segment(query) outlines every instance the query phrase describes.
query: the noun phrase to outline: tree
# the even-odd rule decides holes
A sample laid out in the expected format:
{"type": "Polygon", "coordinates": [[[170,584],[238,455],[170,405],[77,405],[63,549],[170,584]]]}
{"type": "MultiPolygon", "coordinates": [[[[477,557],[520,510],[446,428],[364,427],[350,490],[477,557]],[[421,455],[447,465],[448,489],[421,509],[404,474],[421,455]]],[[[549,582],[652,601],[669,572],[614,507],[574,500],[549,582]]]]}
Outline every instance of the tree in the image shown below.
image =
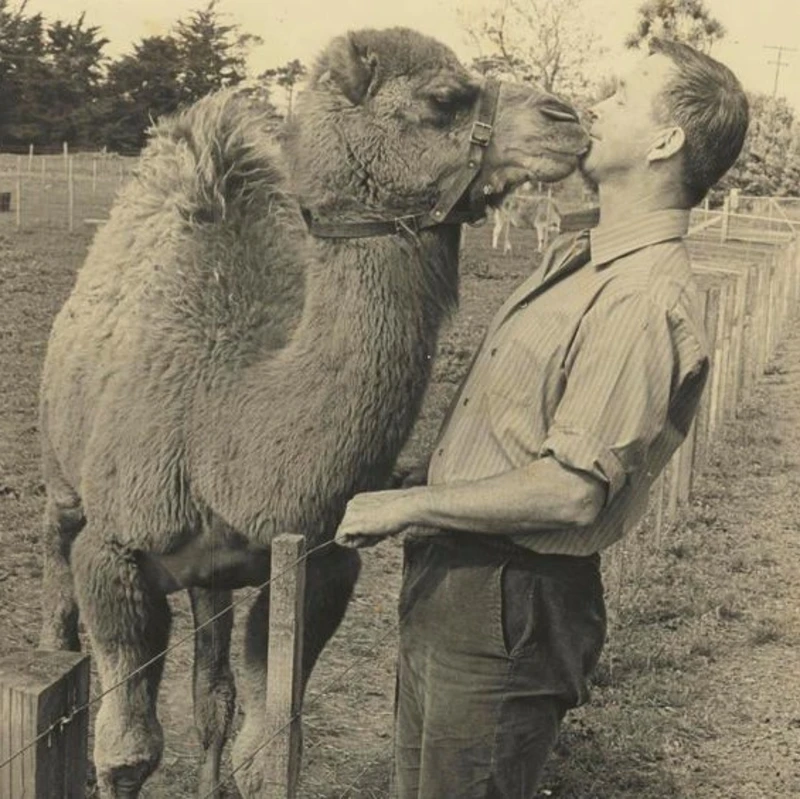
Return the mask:
{"type": "Polygon", "coordinates": [[[773,98],[769,95],[752,93],[748,95],[750,107],[750,124],[742,152],[736,163],[721,181],[717,189],[725,191],[738,187],[744,194],[788,196],[800,196],[800,184],[797,179],[800,174],[800,126],[794,116],[793,110],[783,98],[773,98]]]}
{"type": "Polygon", "coordinates": [[[143,39],[135,45],[133,54],[124,56],[110,65],[106,83],[101,140],[104,145],[116,150],[140,149],[145,143],[147,130],[153,121],[165,114],[173,113],[179,108],[183,94],[180,78],[182,68],[180,52],[176,42],[171,36],[154,36],[143,39]]]}
{"type": "Polygon", "coordinates": [[[481,51],[481,55],[473,61],[473,66],[484,73],[510,76],[519,81],[536,83],[548,91],[570,95],[574,98],[585,93],[591,82],[584,69],[591,52],[597,52],[598,38],[586,22],[586,3],[582,0],[495,0],[493,4],[476,19],[463,21],[467,32],[481,51]]]}
{"type": "Polygon", "coordinates": [[[73,23],[65,23],[59,20],[47,25],[41,14],[27,16],[24,2],[15,10],[10,10],[6,0],[0,0],[0,135],[6,144],[26,145],[31,142],[42,145],[57,144],[66,141],[83,143],[91,133],[91,118],[98,96],[102,75],[103,49],[107,43],[96,26],[86,27],[83,14],[73,23]]]}
{"type": "Polygon", "coordinates": [[[683,41],[705,52],[709,51],[715,42],[725,36],[725,29],[721,22],[712,16],[705,4],[704,0],[647,0],[638,9],[639,18],[636,30],[626,38],[625,45],[629,48],[638,48],[647,43],[651,37],[656,36],[683,41]]]}
{"type": "Polygon", "coordinates": [[[174,36],[183,65],[180,81],[184,102],[191,103],[212,91],[239,84],[246,76],[246,57],[249,47],[263,43],[259,36],[243,32],[237,24],[224,24],[218,10],[219,0],[211,0],[205,8],[193,11],[187,19],[177,21],[174,36]]]}
{"type": "Polygon", "coordinates": [[[282,66],[272,69],[265,70],[258,78],[262,80],[268,85],[274,82],[278,86],[284,89],[287,99],[287,111],[286,116],[289,120],[292,114],[294,87],[307,75],[307,70],[300,60],[295,59],[282,66]]]}
{"type": "Polygon", "coordinates": [[[122,57],[109,66],[103,109],[102,142],[113,149],[139,149],[145,144],[149,126],[161,116],[173,113],[213,91],[240,84],[246,78],[246,57],[248,49],[261,41],[257,36],[242,33],[237,24],[226,24],[222,21],[217,0],[212,0],[208,5],[177,21],[169,35],[144,38],[135,46],[133,53],[122,57]]]}
{"type": "Polygon", "coordinates": [[[47,79],[38,88],[41,106],[40,125],[47,130],[47,138],[52,143],[69,142],[77,144],[88,144],[94,139],[94,120],[103,74],[103,49],[109,41],[101,36],[99,26],[85,26],[85,15],[81,14],[75,23],[67,23],[57,20],[47,27],[44,51],[45,62],[48,68],[47,79]]]}
{"type": "Polygon", "coordinates": [[[26,143],[37,139],[38,131],[27,118],[27,109],[38,103],[36,92],[45,75],[44,54],[43,19],[41,13],[30,17],[25,14],[26,3],[22,3],[16,10],[10,8],[7,0],[0,0],[0,142],[7,144],[26,143]]]}

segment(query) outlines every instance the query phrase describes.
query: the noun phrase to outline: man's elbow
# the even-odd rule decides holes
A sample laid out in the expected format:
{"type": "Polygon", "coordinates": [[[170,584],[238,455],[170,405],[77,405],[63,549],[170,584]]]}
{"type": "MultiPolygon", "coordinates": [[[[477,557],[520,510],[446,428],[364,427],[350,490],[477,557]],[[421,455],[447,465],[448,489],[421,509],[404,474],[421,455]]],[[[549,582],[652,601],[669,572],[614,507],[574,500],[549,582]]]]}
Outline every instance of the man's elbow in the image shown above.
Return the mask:
{"type": "Polygon", "coordinates": [[[597,519],[606,502],[607,486],[600,481],[594,478],[586,476],[576,485],[571,502],[571,523],[578,527],[587,527],[593,524],[597,519]]]}

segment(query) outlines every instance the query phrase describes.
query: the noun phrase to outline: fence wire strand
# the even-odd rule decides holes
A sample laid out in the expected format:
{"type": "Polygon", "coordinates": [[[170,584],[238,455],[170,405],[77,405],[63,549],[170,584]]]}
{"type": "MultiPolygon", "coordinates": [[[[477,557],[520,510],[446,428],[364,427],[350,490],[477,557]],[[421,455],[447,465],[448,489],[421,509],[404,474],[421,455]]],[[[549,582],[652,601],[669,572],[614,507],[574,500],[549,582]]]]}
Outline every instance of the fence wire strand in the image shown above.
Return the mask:
{"type": "MultiPolygon", "coordinates": [[[[376,656],[373,652],[358,657],[331,679],[324,684],[320,689],[302,703],[301,709],[295,713],[282,725],[257,746],[241,763],[207,792],[201,799],[207,799],[227,783],[234,777],[236,773],[252,763],[257,754],[265,748],[289,727],[302,718],[302,713],[312,707],[321,699],[328,694],[343,680],[346,675],[364,663],[371,660],[376,656]]],[[[391,637],[397,634],[397,626],[392,626],[373,643],[373,648],[378,649],[391,637]]]]}
{"type": "Polygon", "coordinates": [[[335,543],[329,540],[307,551],[279,573],[272,576],[258,586],[249,589],[241,596],[201,624],[196,626],[192,631],[174,642],[112,685],[56,721],[45,730],[0,764],[1,770],[43,740],[58,730],[59,731],[72,722],[75,717],[91,708],[106,696],[119,688],[168,655],[172,651],[193,640],[197,633],[248,600],[254,597],[273,582],[279,579],[314,554],[333,545],[335,543]]]}

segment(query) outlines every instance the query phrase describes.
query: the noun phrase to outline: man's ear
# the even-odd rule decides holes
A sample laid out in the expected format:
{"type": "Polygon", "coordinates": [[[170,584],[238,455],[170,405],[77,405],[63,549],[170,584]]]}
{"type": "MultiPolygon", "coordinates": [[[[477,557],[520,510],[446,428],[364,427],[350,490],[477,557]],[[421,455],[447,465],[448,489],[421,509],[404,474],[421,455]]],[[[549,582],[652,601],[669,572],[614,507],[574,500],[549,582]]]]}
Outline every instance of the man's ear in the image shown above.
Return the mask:
{"type": "Polygon", "coordinates": [[[651,162],[668,159],[677,153],[684,147],[685,141],[685,134],[682,128],[678,126],[674,126],[665,129],[659,134],[652,144],[647,154],[647,161],[651,162]]]}
{"type": "Polygon", "coordinates": [[[325,55],[326,66],[325,77],[337,85],[340,90],[354,106],[360,104],[375,91],[378,68],[378,56],[365,45],[358,42],[355,34],[349,33],[334,40],[329,47],[325,55]]]}

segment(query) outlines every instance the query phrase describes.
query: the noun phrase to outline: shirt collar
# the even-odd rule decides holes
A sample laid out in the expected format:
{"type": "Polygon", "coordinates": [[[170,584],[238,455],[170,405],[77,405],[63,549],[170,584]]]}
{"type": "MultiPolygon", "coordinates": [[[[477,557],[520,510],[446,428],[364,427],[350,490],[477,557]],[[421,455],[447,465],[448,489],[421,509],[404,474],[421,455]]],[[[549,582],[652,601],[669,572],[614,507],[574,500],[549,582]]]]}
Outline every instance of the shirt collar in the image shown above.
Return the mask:
{"type": "Polygon", "coordinates": [[[672,239],[684,237],[688,233],[690,211],[683,209],[665,209],[652,212],[637,214],[621,222],[603,225],[602,220],[599,225],[590,231],[591,253],[592,264],[596,267],[607,264],[638,249],[672,239]]]}

